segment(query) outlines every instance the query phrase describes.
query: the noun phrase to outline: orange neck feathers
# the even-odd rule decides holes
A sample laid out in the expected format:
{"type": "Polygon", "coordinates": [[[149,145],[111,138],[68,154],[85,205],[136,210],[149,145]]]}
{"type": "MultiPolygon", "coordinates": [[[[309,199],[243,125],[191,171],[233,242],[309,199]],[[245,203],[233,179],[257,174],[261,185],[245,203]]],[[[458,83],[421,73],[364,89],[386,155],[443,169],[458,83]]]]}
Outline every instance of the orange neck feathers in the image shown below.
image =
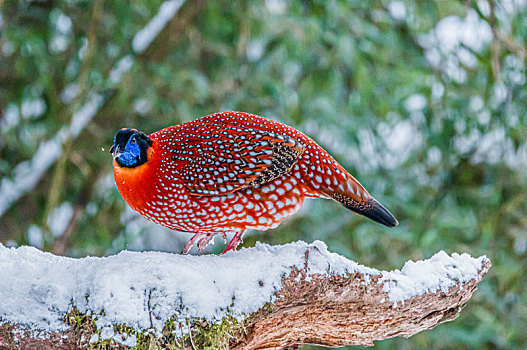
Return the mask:
{"type": "Polygon", "coordinates": [[[115,159],[113,160],[114,172],[114,177],[119,191],[124,200],[135,210],[138,211],[145,207],[146,202],[152,199],[152,195],[150,193],[154,190],[153,185],[155,181],[159,160],[155,155],[154,147],[150,147],[147,152],[148,157],[148,161],[141,165],[134,168],[119,167],[115,159]]]}

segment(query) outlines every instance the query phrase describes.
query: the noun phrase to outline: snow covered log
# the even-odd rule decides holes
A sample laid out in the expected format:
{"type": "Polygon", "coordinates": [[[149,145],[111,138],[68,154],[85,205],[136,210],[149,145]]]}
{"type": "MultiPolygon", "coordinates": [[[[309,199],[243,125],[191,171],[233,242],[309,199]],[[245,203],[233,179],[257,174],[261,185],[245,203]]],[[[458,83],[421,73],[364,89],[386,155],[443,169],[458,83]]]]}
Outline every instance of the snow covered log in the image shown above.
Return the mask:
{"type": "Polygon", "coordinates": [[[9,248],[0,246],[0,345],[19,345],[30,340],[32,344],[53,341],[78,345],[108,341],[125,345],[170,345],[180,348],[228,348],[235,349],[280,348],[308,343],[335,346],[351,344],[373,345],[373,341],[398,336],[408,337],[418,332],[456,318],[492,264],[486,257],[473,258],[468,255],[438,253],[428,260],[406,263],[402,270],[387,272],[362,266],[337,254],[328,252],[325,243],[318,241],[311,244],[300,242],[279,246],[260,245],[219,256],[196,256],[149,252],[122,252],[118,255],[102,258],[91,257],[76,259],[56,256],[31,247],[9,248]],[[89,320],[90,326],[85,328],[78,320],[89,320]],[[37,338],[35,334],[48,335],[47,339],[37,338]],[[15,329],[16,337],[7,335],[15,329]]]}

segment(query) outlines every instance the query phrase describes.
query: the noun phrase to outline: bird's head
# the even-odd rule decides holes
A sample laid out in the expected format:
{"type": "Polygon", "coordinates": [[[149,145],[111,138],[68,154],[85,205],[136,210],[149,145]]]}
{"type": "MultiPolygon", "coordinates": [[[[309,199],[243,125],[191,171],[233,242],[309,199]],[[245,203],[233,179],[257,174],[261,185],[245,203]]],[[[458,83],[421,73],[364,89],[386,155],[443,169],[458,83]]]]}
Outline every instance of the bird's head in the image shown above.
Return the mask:
{"type": "Polygon", "coordinates": [[[115,136],[113,145],[109,150],[118,166],[126,168],[135,168],[147,162],[150,154],[149,149],[151,149],[153,142],[147,135],[135,129],[130,129],[122,128],[115,136]]]}

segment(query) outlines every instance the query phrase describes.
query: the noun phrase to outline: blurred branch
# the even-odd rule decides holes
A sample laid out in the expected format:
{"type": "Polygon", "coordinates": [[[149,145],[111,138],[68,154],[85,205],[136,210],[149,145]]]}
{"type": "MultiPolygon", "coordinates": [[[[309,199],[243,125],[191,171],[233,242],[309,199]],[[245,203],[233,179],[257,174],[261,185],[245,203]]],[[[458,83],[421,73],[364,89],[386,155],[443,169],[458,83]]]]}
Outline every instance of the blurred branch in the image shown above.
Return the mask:
{"type": "MultiPolygon", "coordinates": [[[[103,14],[104,4],[104,0],[96,0],[93,6],[91,18],[87,36],[88,45],[81,64],[78,82],[79,93],[72,104],[74,110],[78,106],[80,101],[86,99],[88,94],[88,77],[92,66],[91,62],[97,45],[97,33],[99,24],[103,14]]],[[[50,231],[47,226],[47,220],[51,212],[59,203],[64,187],[65,172],[68,159],[70,155],[73,142],[73,138],[68,138],[63,147],[61,155],[57,163],[50,187],[43,222],[47,228],[48,234],[50,231]]]]}
{"type": "Polygon", "coordinates": [[[505,35],[505,34],[498,30],[496,30],[495,34],[498,39],[506,46],[508,50],[514,53],[520,57],[523,61],[525,61],[527,57],[526,48],[518,44],[511,38],[505,35]]]}
{"type": "Polygon", "coordinates": [[[493,39],[491,45],[492,58],[491,63],[493,74],[494,80],[497,81],[499,77],[501,69],[500,62],[500,56],[501,46],[498,40],[497,33],[497,24],[495,12],[495,6],[494,1],[488,1],[490,9],[490,17],[488,22],[491,28],[493,35],[493,39]]]}
{"type": "Polygon", "coordinates": [[[69,243],[82,217],[82,215],[90,199],[90,196],[96,184],[101,179],[99,178],[105,175],[96,176],[90,167],[83,163],[82,156],[76,153],[72,154],[72,160],[79,168],[87,180],[83,182],[82,190],[78,193],[77,197],[78,201],[73,214],[64,232],[54,240],[51,250],[54,254],[64,255],[69,245],[69,243]]]}
{"type": "Polygon", "coordinates": [[[82,96],[83,92],[86,92],[88,85],[88,78],[90,71],[92,59],[97,45],[97,36],[98,28],[102,18],[104,7],[104,0],[95,0],[92,11],[92,14],[87,34],[87,48],[85,54],[83,58],[82,65],[80,71],[78,85],[79,83],[79,96],[82,96]]]}
{"type": "Polygon", "coordinates": [[[9,209],[11,205],[36,186],[44,175],[49,169],[60,157],[64,143],[69,139],[76,139],[81,131],[91,120],[103,104],[104,100],[101,95],[93,94],[85,104],[76,112],[72,116],[70,125],[62,127],[50,140],[41,143],[37,151],[31,160],[22,162],[14,167],[14,177],[10,179],[4,178],[0,184],[0,217],[9,209]]]}
{"type": "Polygon", "coordinates": [[[526,62],[527,56],[527,52],[524,46],[515,42],[514,39],[508,36],[499,29],[495,12],[496,3],[492,0],[488,0],[490,11],[490,18],[484,15],[476,4],[470,4],[471,8],[478,14],[479,18],[488,23],[493,34],[492,50],[493,50],[492,64],[494,77],[495,79],[499,73],[499,61],[495,62],[499,57],[499,49],[498,45],[501,43],[511,52],[518,56],[522,61],[526,62]]]}
{"type": "MultiPolygon", "coordinates": [[[[161,31],[151,40],[146,48],[139,50],[135,49],[136,57],[143,60],[158,62],[163,60],[164,58],[173,47],[181,38],[189,24],[193,22],[196,17],[201,13],[205,4],[205,0],[185,1],[181,0],[172,0],[165,3],[173,3],[178,6],[177,10],[178,17],[174,16],[165,22],[165,25],[161,31]]],[[[134,38],[134,44],[138,41],[134,38]]]]}

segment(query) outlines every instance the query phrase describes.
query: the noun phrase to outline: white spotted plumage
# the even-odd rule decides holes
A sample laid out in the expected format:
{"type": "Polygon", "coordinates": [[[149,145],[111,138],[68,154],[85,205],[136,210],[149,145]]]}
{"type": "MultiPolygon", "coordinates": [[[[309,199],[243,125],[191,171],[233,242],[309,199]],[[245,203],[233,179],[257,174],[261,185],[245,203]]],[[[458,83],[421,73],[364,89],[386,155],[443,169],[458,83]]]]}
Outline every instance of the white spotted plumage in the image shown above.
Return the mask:
{"type": "Polygon", "coordinates": [[[191,122],[167,128],[151,134],[149,138],[153,141],[151,159],[133,171],[128,172],[114,163],[116,182],[123,197],[132,208],[148,219],[175,230],[195,233],[186,249],[196,242],[201,251],[216,233],[235,232],[235,237],[226,250],[235,249],[246,229],[264,230],[278,226],[282,220],[298,211],[306,197],[321,198],[334,198],[356,212],[368,216],[366,199],[370,198],[365,189],[339,164],[309,137],[287,125],[254,115],[238,112],[225,112],[207,116],[191,122]]]}

